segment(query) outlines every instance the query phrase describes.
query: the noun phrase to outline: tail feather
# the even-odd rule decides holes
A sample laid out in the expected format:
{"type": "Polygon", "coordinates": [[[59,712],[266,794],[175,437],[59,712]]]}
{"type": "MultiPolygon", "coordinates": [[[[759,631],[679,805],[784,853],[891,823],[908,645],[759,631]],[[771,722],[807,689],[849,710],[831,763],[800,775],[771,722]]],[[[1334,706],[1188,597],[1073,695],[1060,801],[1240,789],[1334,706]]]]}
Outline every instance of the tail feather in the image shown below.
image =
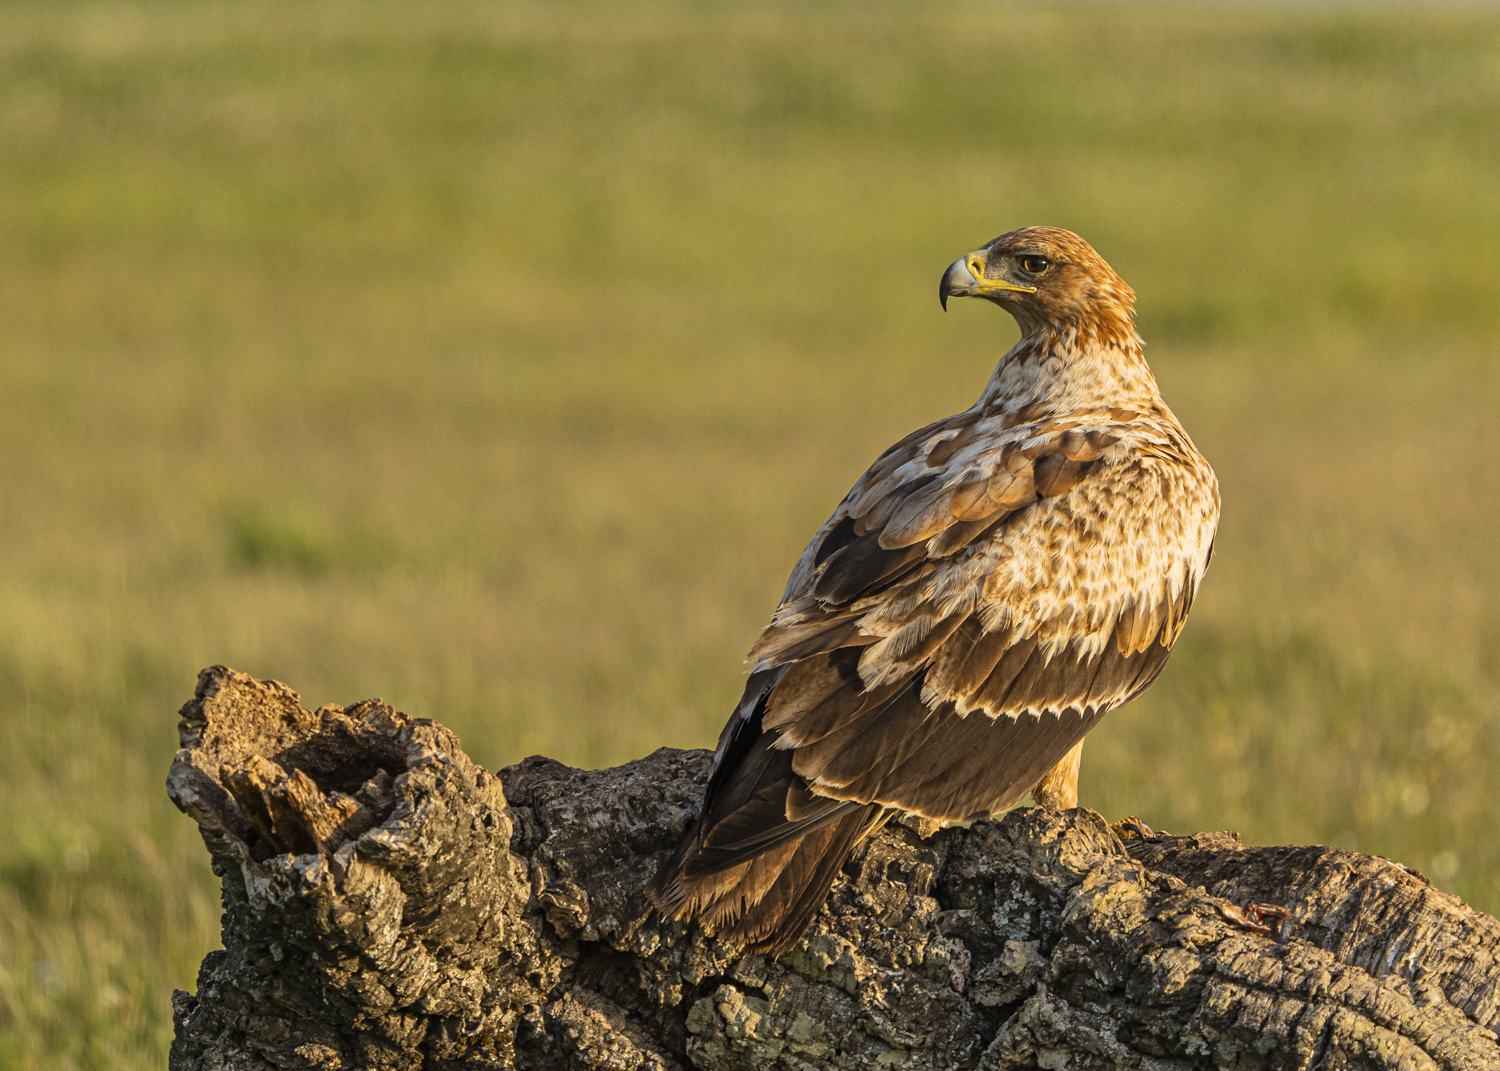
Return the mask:
{"type": "Polygon", "coordinates": [[[801,937],[824,902],[846,859],[856,845],[882,825],[891,812],[877,805],[866,805],[841,820],[810,834],[799,843],[797,850],[763,897],[743,913],[735,924],[724,933],[729,939],[745,943],[754,951],[778,955],[791,949],[801,937]]]}
{"type": "Polygon", "coordinates": [[[794,946],[824,901],[851,849],[884,822],[887,812],[881,806],[858,805],[831,821],[816,826],[802,835],[738,863],[706,873],[692,873],[698,831],[692,831],[652,884],[651,895],[662,915],[674,918],[696,918],[712,933],[757,952],[780,954],[794,946]]]}
{"type": "Polygon", "coordinates": [[[650,896],[663,917],[698,920],[709,931],[756,951],[780,953],[794,946],[825,899],[846,857],[859,840],[879,827],[887,813],[883,805],[822,797],[792,769],[793,752],[775,747],[776,733],[763,732],[763,718],[772,685],[752,675],[740,708],[750,714],[733,716],[720,741],[719,758],[706,790],[703,814],[649,886],[650,896]]]}

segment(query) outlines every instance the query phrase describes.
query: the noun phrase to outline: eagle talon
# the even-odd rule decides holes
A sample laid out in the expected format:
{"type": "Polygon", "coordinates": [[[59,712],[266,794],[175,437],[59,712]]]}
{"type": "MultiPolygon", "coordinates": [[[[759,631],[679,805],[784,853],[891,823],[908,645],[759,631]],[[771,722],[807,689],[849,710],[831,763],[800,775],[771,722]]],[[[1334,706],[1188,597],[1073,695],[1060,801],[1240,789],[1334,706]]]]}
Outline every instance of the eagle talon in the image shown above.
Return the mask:
{"type": "Polygon", "coordinates": [[[1162,830],[1154,830],[1137,816],[1132,815],[1117,823],[1116,830],[1123,840],[1128,833],[1144,841],[1152,842],[1172,835],[1162,830]]]}

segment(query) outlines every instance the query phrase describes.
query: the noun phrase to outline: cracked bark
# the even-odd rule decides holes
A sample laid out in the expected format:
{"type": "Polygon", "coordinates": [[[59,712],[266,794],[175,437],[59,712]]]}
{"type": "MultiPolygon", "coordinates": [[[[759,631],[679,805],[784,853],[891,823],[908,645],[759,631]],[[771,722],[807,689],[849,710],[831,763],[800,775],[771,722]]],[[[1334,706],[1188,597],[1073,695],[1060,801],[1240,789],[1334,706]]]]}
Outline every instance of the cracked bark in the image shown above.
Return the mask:
{"type": "Polygon", "coordinates": [[[204,671],[180,721],[181,746],[168,781],[173,800],[197,821],[224,889],[224,949],[205,957],[196,995],[176,994],[173,1069],[365,1068],[438,1069],[913,1069],[1500,1069],[1500,925],[1393,862],[1322,847],[1245,848],[1231,832],[1124,840],[1094,812],[1029,809],[925,837],[892,825],[857,850],[806,939],[780,959],[751,956],[649,912],[642,886],[695,814],[711,756],[667,749],[616,769],[580,772],[539,756],[492,775],[470,762],[448,730],[375,701],[305,712],[291,689],[218,667],[204,671]],[[1236,904],[1277,903],[1290,913],[1277,934],[1257,934],[1237,921],[1236,904]]]}

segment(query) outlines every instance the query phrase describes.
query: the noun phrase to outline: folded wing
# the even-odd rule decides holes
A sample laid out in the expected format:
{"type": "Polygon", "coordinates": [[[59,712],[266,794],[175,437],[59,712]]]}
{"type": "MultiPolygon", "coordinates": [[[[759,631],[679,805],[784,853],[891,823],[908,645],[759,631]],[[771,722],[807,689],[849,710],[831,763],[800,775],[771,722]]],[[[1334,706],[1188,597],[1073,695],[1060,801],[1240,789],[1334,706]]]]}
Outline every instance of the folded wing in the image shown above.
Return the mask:
{"type": "Polygon", "coordinates": [[[657,883],[658,901],[669,914],[695,914],[735,939],[773,950],[802,932],[788,907],[811,899],[814,912],[838,871],[819,861],[866,835],[892,807],[942,819],[970,819],[1012,806],[1109,710],[1133,698],[1159,674],[1179,633],[1207,560],[1217,501],[1184,511],[1182,497],[1202,492],[1190,453],[1162,443],[1143,450],[1122,445],[1133,429],[1115,413],[1089,424],[1015,426],[1014,419],[972,411],[922,429],[886,452],[864,475],[802,556],[777,615],[750,652],[756,666],[739,709],[724,731],[701,822],[657,883]]]}

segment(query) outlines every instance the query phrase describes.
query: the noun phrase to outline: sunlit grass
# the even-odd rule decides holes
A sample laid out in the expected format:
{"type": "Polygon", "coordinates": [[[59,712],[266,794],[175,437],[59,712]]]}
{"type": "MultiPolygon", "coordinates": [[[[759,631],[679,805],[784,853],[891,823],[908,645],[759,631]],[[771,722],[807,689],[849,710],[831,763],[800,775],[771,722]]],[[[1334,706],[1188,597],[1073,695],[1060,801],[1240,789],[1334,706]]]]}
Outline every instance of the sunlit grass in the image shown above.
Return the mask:
{"type": "Polygon", "coordinates": [[[588,5],[249,3],[0,6],[0,936],[0,1067],[160,1067],[170,1033],[168,1000],[217,937],[217,888],[194,832],[161,787],[196,669],[215,662],[290,682],[312,704],[382,695],[412,713],[442,718],[492,768],[539,750],[576,764],[616,763],[663,745],[708,745],[740,687],[740,663],[804,542],[870,458],[910,428],[968,405],[1015,329],[992,308],[937,309],[936,279],[949,260],[1013,225],[1049,221],[1086,234],[1139,291],[1143,332],[1168,397],[1222,476],[1226,509],[1214,565],[1177,655],[1152,693],[1089,738],[1084,802],[1175,830],[1236,827],[1252,842],[1324,841],[1398,857],[1490,911],[1500,907],[1494,768],[1500,760],[1500,461],[1489,445],[1500,321],[1500,14],[1136,6],[639,4],[588,5]]]}

